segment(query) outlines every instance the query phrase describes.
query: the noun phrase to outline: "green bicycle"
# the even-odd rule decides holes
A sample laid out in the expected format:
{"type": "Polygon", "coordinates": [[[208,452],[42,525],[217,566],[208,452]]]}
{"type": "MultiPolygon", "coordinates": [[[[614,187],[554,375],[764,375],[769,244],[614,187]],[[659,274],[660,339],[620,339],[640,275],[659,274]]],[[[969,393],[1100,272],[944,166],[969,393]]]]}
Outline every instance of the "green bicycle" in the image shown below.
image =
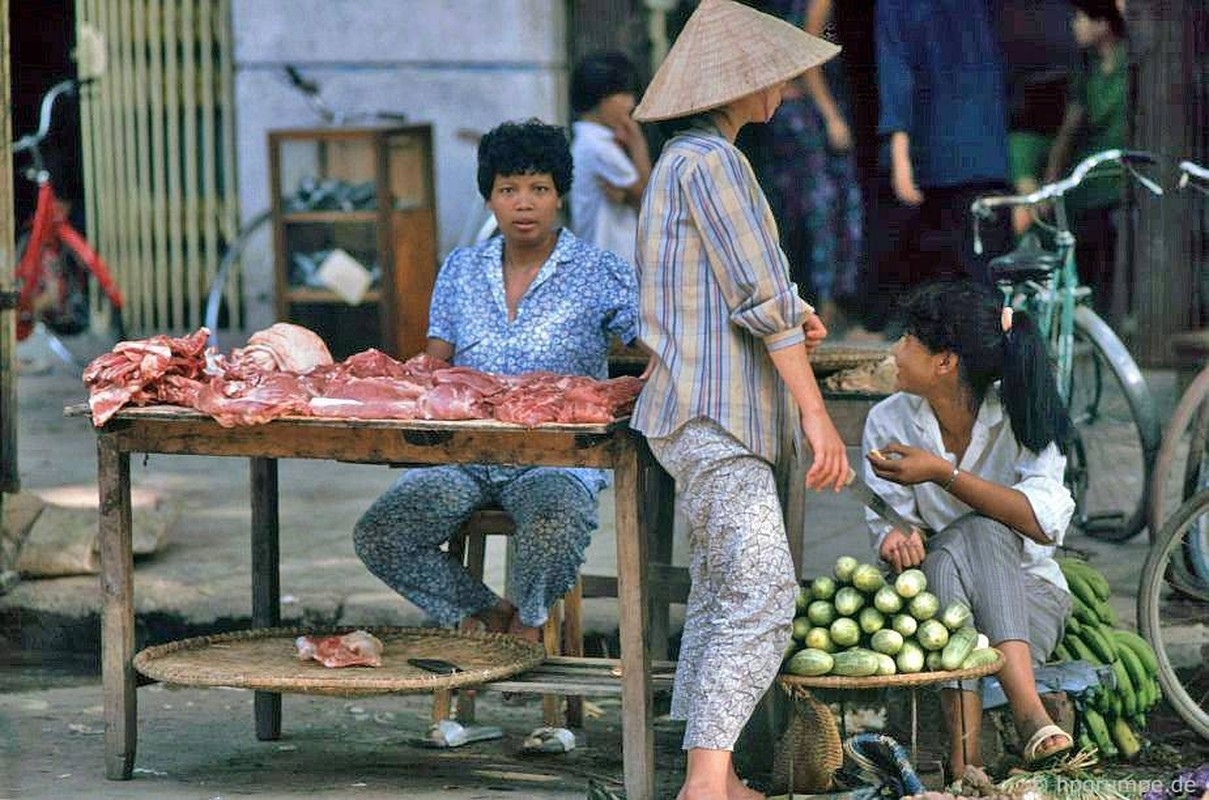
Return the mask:
{"type": "Polygon", "coordinates": [[[1080,282],[1075,256],[1075,237],[1069,225],[1063,197],[1105,164],[1117,164],[1149,191],[1160,196],[1163,189],[1134,168],[1134,163],[1154,163],[1155,157],[1145,152],[1112,149],[1091,155],[1077,165],[1067,177],[1026,195],[983,196],[972,203],[976,252],[981,253],[980,221],[993,219],[998,208],[1021,206],[1032,207],[1037,224],[1053,234],[1054,250],[1043,248],[1035,235],[1027,234],[1013,251],[990,260],[990,277],[1003,292],[1005,303],[1030,314],[1050,344],[1059,389],[1075,424],[1075,438],[1068,450],[1067,482],[1076,501],[1075,523],[1091,537],[1121,543],[1137,534],[1146,525],[1150,478],[1162,435],[1154,401],[1140,370],[1117,334],[1088,304],[1093,290],[1080,282]],[[1042,205],[1053,205],[1053,222],[1042,221],[1036,211],[1042,205]],[[1142,482],[1119,478],[1141,474],[1142,482]]]}

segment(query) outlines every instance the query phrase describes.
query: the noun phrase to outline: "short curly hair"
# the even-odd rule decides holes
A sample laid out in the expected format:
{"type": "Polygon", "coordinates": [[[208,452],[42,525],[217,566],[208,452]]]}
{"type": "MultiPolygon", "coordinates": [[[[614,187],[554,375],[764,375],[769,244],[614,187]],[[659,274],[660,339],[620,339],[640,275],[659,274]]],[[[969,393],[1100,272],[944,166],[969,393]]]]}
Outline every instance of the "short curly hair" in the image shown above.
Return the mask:
{"type": "Polygon", "coordinates": [[[477,176],[480,193],[485,200],[489,200],[496,176],[504,176],[547,173],[551,175],[557,192],[561,197],[570,190],[573,170],[571,153],[566,132],[562,128],[544,123],[540,119],[533,118],[525,121],[502,123],[483,136],[478,146],[478,171],[477,176]]]}

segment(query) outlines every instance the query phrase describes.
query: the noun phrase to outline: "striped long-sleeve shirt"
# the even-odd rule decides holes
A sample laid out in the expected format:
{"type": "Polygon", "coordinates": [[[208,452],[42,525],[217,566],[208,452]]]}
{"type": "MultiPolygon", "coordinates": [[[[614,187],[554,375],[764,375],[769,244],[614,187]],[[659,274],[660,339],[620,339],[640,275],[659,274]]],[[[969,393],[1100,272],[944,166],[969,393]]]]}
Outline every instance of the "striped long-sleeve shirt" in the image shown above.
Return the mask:
{"type": "Polygon", "coordinates": [[[702,126],[678,134],[667,143],[651,175],[640,212],[637,248],[640,305],[639,338],[655,355],[655,367],[638,400],[630,425],[649,436],[667,436],[691,419],[705,417],[714,420],[757,455],[776,462],[785,425],[798,425],[785,387],[767,352],[804,341],[803,322],[814,309],[802,300],[789,277],[787,260],[779,245],[776,223],[745,156],[714,128],[702,126]]]}

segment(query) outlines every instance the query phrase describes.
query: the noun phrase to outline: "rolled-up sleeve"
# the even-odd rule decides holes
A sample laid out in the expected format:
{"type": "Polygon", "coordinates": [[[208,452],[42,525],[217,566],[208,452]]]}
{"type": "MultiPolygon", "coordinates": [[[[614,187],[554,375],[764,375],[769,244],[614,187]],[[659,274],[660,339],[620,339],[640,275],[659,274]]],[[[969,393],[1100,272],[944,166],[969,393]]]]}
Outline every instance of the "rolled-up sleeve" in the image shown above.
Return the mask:
{"type": "Polygon", "coordinates": [[[1075,505],[1070,492],[1063,482],[1066,460],[1055,445],[1052,443],[1039,453],[1034,455],[1026,451],[1017,464],[1018,480],[1013,487],[1025,495],[1029,502],[1040,527],[1054,545],[1061,545],[1074,512],[1075,505]]]}
{"type": "Polygon", "coordinates": [[[787,260],[779,245],[777,229],[767,202],[758,192],[758,185],[750,166],[738,152],[716,151],[687,172],[683,179],[687,206],[702,237],[705,253],[729,309],[731,322],[763,340],[771,351],[805,341],[802,325],[813,308],[799,297],[795,285],[789,280],[787,260]]]}

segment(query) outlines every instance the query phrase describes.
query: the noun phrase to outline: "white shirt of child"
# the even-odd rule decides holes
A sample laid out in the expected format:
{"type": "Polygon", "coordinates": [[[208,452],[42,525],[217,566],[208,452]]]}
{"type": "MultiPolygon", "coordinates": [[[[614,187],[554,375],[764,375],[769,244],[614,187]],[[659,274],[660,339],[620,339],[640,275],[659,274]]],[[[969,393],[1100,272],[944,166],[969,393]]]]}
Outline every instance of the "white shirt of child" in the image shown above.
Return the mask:
{"type": "Polygon", "coordinates": [[[637,211],[631,205],[610,201],[601,185],[602,181],[618,188],[629,188],[639,179],[638,171],[609,128],[592,121],[581,120],[573,123],[572,152],[574,171],[571,194],[571,230],[581,239],[601,249],[614,252],[632,265],[634,260],[637,225],[637,211]]]}
{"type": "MultiPolygon", "coordinates": [[[[1018,490],[1027,497],[1041,529],[1054,543],[1046,546],[1023,536],[1022,569],[1066,590],[1067,585],[1053,556],[1057,545],[1062,543],[1074,511],[1074,500],[1063,482],[1066,460],[1053,442],[1037,454],[1019,445],[998,396],[998,383],[989,389],[976,418],[969,443],[958,467],[963,471],[1018,490]]],[[[862,453],[896,442],[941,454],[952,464],[956,456],[945,450],[938,423],[928,403],[919,396],[899,391],[871,408],[864,427],[862,453]]],[[[960,518],[975,512],[970,507],[933,482],[905,486],[879,478],[865,460],[864,471],[867,484],[910,521],[939,532],[960,518]]],[[[865,511],[875,553],[891,527],[872,511],[865,511]]]]}

